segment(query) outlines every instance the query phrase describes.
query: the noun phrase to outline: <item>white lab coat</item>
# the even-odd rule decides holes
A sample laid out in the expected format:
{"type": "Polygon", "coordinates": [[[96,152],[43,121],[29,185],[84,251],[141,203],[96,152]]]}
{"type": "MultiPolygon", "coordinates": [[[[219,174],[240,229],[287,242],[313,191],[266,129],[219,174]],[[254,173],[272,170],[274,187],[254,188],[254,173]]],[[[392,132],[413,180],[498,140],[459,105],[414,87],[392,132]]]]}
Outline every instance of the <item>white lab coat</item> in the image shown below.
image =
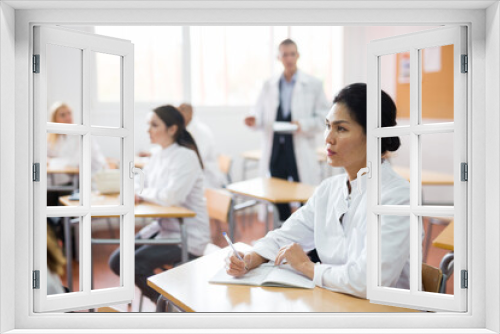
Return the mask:
{"type": "MultiPolygon", "coordinates": [[[[210,240],[209,220],[204,197],[203,174],[197,155],[194,151],[174,143],[166,148],[154,154],[149,162],[144,168],[145,178],[144,188],[140,196],[143,200],[165,206],[180,206],[195,212],[196,216],[192,218],[184,218],[184,223],[187,228],[188,242],[188,252],[200,257],[210,240]]],[[[139,233],[142,238],[148,238],[158,231],[157,238],[180,238],[180,227],[177,218],[162,218],[145,227],[139,233]]],[[[139,178],[136,178],[136,192],[139,187],[139,178]]]]}
{"type": "Polygon", "coordinates": [[[219,168],[217,158],[217,153],[214,135],[208,126],[200,121],[194,116],[186,129],[188,130],[195,140],[204,165],[205,187],[210,188],[221,188],[226,182],[222,173],[219,168]]]}
{"type": "MultiPolygon", "coordinates": [[[[325,117],[330,106],[325,96],[321,82],[317,79],[298,70],[296,82],[293,89],[291,105],[291,121],[298,121],[302,132],[293,134],[294,148],[300,182],[316,185],[320,182],[320,171],[316,151],[316,135],[324,130],[325,117]]],[[[260,163],[260,172],[262,176],[269,176],[269,167],[273,141],[273,124],[276,120],[277,110],[279,106],[279,84],[280,76],[276,76],[265,82],[253,111],[256,121],[255,128],[261,130],[263,134],[262,157],[260,163]]]]}
{"type": "MultiPolygon", "coordinates": [[[[279,248],[293,242],[298,243],[307,252],[315,248],[321,261],[314,265],[314,283],[321,287],[366,298],[367,253],[366,244],[366,175],[361,176],[362,192],[357,189],[357,179],[352,182],[350,200],[347,184],[347,174],[342,174],[324,180],[307,203],[293,214],[280,229],[270,232],[255,244],[254,250],[263,257],[274,261],[279,248]]],[[[382,233],[381,237],[382,257],[382,286],[386,286],[409,289],[409,264],[410,224],[409,217],[384,215],[382,219],[382,233]]],[[[381,165],[381,185],[382,203],[389,205],[409,205],[409,183],[395,172],[387,161],[381,165]]]]}

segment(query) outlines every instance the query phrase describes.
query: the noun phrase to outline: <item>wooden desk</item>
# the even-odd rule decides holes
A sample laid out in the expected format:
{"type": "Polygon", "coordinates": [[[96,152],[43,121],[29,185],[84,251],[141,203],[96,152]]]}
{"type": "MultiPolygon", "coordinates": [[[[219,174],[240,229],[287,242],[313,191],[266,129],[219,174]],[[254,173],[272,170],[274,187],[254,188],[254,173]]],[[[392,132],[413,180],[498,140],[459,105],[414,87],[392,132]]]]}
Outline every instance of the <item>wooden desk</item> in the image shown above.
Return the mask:
{"type": "Polygon", "coordinates": [[[249,198],[272,204],[274,212],[273,215],[273,227],[276,228],[280,225],[276,204],[280,204],[294,202],[306,202],[312,195],[316,187],[296,182],[292,182],[277,178],[270,178],[256,178],[244,181],[233,183],[227,186],[226,189],[231,192],[249,198]]]}
{"type": "MultiPolygon", "coordinates": [[[[214,284],[207,282],[225,265],[224,260],[228,252],[228,248],[226,248],[148,278],[148,285],[182,310],[188,312],[417,312],[413,310],[383,305],[371,304],[369,300],[357,298],[349,295],[334,292],[318,287],[310,289],[242,286],[232,285],[214,284]]],[[[243,251],[251,249],[247,244],[237,243],[236,248],[243,251]]]]}
{"type": "MultiPolygon", "coordinates": [[[[135,244],[181,244],[182,248],[182,262],[188,262],[187,239],[187,233],[185,224],[183,222],[183,218],[192,217],[196,215],[194,212],[182,207],[165,207],[157,204],[145,202],[141,202],[135,206],[134,212],[136,217],[145,218],[178,218],[181,231],[181,239],[135,239],[135,244]]],[[[69,217],[64,217],[65,233],[65,245],[67,261],[67,266],[68,288],[73,292],[72,279],[72,267],[71,265],[72,253],[70,227],[71,223],[69,217]]],[[[91,205],[119,205],[119,194],[107,195],[92,193],[91,200],[91,205]]],[[[120,239],[92,239],[92,243],[97,244],[119,244],[120,239]]],[[[79,201],[70,201],[68,196],[63,196],[59,198],[60,203],[65,206],[75,206],[79,205],[79,201]]],[[[92,216],[96,218],[109,218],[110,216],[104,217],[92,216]]]]}
{"type": "Polygon", "coordinates": [[[51,186],[47,185],[47,191],[69,191],[77,189],[79,184],[79,167],[60,167],[54,168],[47,165],[47,178],[51,180],[51,186]],[[54,174],[65,174],[71,177],[71,185],[58,185],[60,186],[54,184],[54,174]]]}
{"type": "MultiPolygon", "coordinates": [[[[454,182],[453,175],[444,173],[437,172],[426,170],[422,170],[421,175],[422,181],[422,185],[445,186],[453,186],[454,182]]],[[[398,166],[392,166],[393,170],[406,179],[410,182],[410,169],[406,167],[398,166]]]]}
{"type": "Polygon", "coordinates": [[[454,251],[454,223],[452,220],[439,235],[433,240],[432,245],[435,247],[448,250],[450,251],[454,251]]]}

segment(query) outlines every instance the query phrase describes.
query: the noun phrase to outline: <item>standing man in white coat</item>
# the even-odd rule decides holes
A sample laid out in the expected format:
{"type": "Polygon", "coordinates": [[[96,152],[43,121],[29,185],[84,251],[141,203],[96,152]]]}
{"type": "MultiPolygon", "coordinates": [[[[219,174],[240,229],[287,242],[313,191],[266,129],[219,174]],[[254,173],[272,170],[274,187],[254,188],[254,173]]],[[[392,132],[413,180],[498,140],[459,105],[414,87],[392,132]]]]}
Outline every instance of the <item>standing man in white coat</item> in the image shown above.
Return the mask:
{"type": "MultiPolygon", "coordinates": [[[[324,130],[325,118],[330,105],[327,101],[324,93],[322,83],[317,79],[298,70],[297,65],[299,55],[296,43],[290,39],[286,39],[279,44],[279,53],[278,58],[284,66],[284,72],[280,75],[270,79],[265,82],[252,115],[245,118],[245,125],[262,131],[263,137],[262,157],[260,163],[260,171],[262,176],[271,176],[315,185],[319,183],[320,167],[318,163],[316,152],[316,135],[324,130]],[[275,122],[289,122],[295,126],[294,130],[290,132],[275,131],[275,122]]],[[[290,205],[281,203],[278,207],[281,222],[285,220],[291,215],[290,205]]]]}

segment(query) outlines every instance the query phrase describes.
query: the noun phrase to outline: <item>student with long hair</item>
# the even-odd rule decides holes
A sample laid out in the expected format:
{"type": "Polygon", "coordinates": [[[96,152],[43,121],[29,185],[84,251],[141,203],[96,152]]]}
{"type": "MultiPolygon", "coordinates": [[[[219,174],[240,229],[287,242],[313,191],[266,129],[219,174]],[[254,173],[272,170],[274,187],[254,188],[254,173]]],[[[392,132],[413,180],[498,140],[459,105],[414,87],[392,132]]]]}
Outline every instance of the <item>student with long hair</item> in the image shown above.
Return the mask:
{"type": "MultiPolygon", "coordinates": [[[[366,282],[367,256],[366,241],[367,195],[366,190],[367,174],[357,177],[358,171],[366,166],[367,155],[366,134],[367,91],[365,84],[360,83],[349,85],[340,91],[333,101],[334,105],[326,116],[325,140],[328,164],[333,167],[344,167],[346,174],[334,176],[323,181],[306,204],[295,212],[279,229],[270,232],[256,243],[251,251],[246,254],[241,253],[242,261],[234,255],[227,256],[227,274],[234,276],[241,276],[264,262],[273,261],[276,265],[286,261],[296,270],[310,278],[317,286],[366,298],[366,282]],[[307,254],[315,249],[315,259],[311,259],[307,254]]],[[[381,285],[396,288],[409,289],[410,256],[409,252],[410,222],[408,216],[381,215],[381,285]]],[[[388,161],[384,158],[388,152],[395,151],[400,147],[399,137],[388,137],[381,140],[381,156],[383,161],[380,168],[381,186],[380,198],[383,205],[409,205],[409,183],[395,172],[388,161]]],[[[389,95],[382,91],[381,96],[382,126],[396,126],[396,107],[389,95]]]]}
{"type": "MultiPolygon", "coordinates": [[[[146,176],[143,192],[135,195],[135,203],[144,201],[166,206],[181,206],[195,212],[196,216],[192,218],[185,218],[184,223],[187,228],[188,246],[188,252],[191,259],[202,255],[204,250],[210,239],[209,220],[204,197],[204,188],[203,163],[200,157],[195,141],[185,128],[184,118],[176,108],[170,105],[155,108],[149,122],[149,135],[152,144],[157,144],[161,146],[161,151],[154,153],[144,170],[146,176]]],[[[155,302],[158,296],[157,292],[147,286],[147,277],[153,275],[156,268],[162,268],[166,265],[172,265],[181,261],[181,248],[177,245],[143,245],[135,248],[135,283],[145,295],[155,302]]],[[[137,238],[180,238],[180,227],[177,219],[167,218],[162,218],[145,227],[138,233],[137,238]]],[[[118,276],[120,271],[120,263],[119,248],[110,256],[109,265],[118,276]]],[[[140,186],[136,182],[136,189],[140,186]]]]}

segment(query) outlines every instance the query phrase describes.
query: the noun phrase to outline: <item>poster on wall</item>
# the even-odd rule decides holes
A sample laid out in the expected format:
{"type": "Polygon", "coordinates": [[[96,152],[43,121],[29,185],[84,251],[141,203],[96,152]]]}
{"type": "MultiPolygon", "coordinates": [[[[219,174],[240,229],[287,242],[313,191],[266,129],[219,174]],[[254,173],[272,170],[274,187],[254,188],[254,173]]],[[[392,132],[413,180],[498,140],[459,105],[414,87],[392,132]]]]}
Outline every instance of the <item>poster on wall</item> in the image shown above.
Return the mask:
{"type": "Polygon", "coordinates": [[[411,82],[410,81],[410,54],[409,52],[406,52],[398,54],[398,66],[399,68],[398,83],[402,84],[411,82]]]}

